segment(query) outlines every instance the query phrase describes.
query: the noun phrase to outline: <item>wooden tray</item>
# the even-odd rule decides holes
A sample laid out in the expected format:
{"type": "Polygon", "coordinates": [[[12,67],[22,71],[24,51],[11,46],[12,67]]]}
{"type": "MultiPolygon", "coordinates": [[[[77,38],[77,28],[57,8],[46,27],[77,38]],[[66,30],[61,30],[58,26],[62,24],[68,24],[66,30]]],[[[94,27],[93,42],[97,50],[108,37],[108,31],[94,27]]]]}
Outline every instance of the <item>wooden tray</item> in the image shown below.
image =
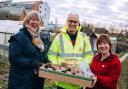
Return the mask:
{"type": "Polygon", "coordinates": [[[85,87],[91,87],[93,82],[93,79],[88,79],[84,77],[74,75],[66,74],[61,72],[57,72],[52,70],[48,70],[46,69],[40,68],[39,73],[39,77],[41,77],[55,80],[63,82],[65,82],[78,85],[85,87]]]}

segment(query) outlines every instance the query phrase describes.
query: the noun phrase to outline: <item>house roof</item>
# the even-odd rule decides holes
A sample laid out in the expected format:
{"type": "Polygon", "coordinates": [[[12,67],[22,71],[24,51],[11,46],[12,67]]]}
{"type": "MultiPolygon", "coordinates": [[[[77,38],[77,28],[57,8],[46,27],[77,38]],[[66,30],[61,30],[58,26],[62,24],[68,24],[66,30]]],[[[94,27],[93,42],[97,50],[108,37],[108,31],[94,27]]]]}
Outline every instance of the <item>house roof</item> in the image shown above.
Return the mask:
{"type": "Polygon", "coordinates": [[[95,28],[94,31],[95,33],[100,34],[105,34],[110,32],[105,28],[95,28]]]}
{"type": "Polygon", "coordinates": [[[21,15],[24,10],[27,11],[23,8],[25,7],[16,7],[11,6],[7,7],[1,7],[0,9],[0,13],[3,12],[7,13],[7,12],[11,15],[17,16],[21,16],[21,15]]]}
{"type": "Polygon", "coordinates": [[[86,28],[83,29],[82,27],[82,29],[88,36],[90,36],[94,33],[101,34],[109,34],[109,31],[105,28],[99,28],[97,27],[93,29],[89,28],[84,29],[86,28]]]}

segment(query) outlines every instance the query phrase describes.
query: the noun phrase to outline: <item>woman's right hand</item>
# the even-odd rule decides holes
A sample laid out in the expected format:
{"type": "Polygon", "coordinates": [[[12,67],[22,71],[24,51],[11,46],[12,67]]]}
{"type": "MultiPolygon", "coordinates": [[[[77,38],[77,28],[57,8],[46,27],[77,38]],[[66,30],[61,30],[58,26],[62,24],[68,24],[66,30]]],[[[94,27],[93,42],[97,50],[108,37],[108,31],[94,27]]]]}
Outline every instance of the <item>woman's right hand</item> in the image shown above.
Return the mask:
{"type": "Polygon", "coordinates": [[[36,75],[37,74],[39,73],[39,68],[44,64],[40,62],[36,62],[36,67],[34,71],[36,75]]]}

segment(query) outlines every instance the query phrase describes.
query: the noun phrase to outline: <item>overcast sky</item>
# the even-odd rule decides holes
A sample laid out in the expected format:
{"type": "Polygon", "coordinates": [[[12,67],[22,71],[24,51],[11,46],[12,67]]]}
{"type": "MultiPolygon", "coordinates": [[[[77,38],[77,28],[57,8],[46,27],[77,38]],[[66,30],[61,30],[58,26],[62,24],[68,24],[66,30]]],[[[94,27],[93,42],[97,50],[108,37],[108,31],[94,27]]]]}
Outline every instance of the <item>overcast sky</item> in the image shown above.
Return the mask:
{"type": "MultiPolygon", "coordinates": [[[[100,24],[107,25],[112,24],[116,25],[121,24],[128,24],[128,0],[44,0],[47,1],[51,9],[50,16],[50,21],[55,21],[56,18],[59,24],[60,23],[64,24],[66,18],[68,13],[73,12],[78,13],[81,21],[84,22],[82,21],[89,23],[100,24]]],[[[31,0],[13,0],[13,2],[20,1],[33,1],[31,0]]]]}

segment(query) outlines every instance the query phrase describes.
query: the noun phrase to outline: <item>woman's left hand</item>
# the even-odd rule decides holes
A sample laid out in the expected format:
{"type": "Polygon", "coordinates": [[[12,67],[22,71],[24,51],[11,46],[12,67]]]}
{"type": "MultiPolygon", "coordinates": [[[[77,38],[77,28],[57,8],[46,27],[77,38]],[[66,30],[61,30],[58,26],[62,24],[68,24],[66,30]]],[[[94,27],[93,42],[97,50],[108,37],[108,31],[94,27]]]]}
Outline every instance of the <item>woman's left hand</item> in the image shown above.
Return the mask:
{"type": "Polygon", "coordinates": [[[91,87],[88,88],[93,88],[97,81],[97,77],[95,75],[93,78],[93,82],[91,87]]]}
{"type": "Polygon", "coordinates": [[[94,87],[94,85],[95,85],[97,81],[97,77],[95,75],[93,78],[93,82],[92,87],[94,87]]]}

